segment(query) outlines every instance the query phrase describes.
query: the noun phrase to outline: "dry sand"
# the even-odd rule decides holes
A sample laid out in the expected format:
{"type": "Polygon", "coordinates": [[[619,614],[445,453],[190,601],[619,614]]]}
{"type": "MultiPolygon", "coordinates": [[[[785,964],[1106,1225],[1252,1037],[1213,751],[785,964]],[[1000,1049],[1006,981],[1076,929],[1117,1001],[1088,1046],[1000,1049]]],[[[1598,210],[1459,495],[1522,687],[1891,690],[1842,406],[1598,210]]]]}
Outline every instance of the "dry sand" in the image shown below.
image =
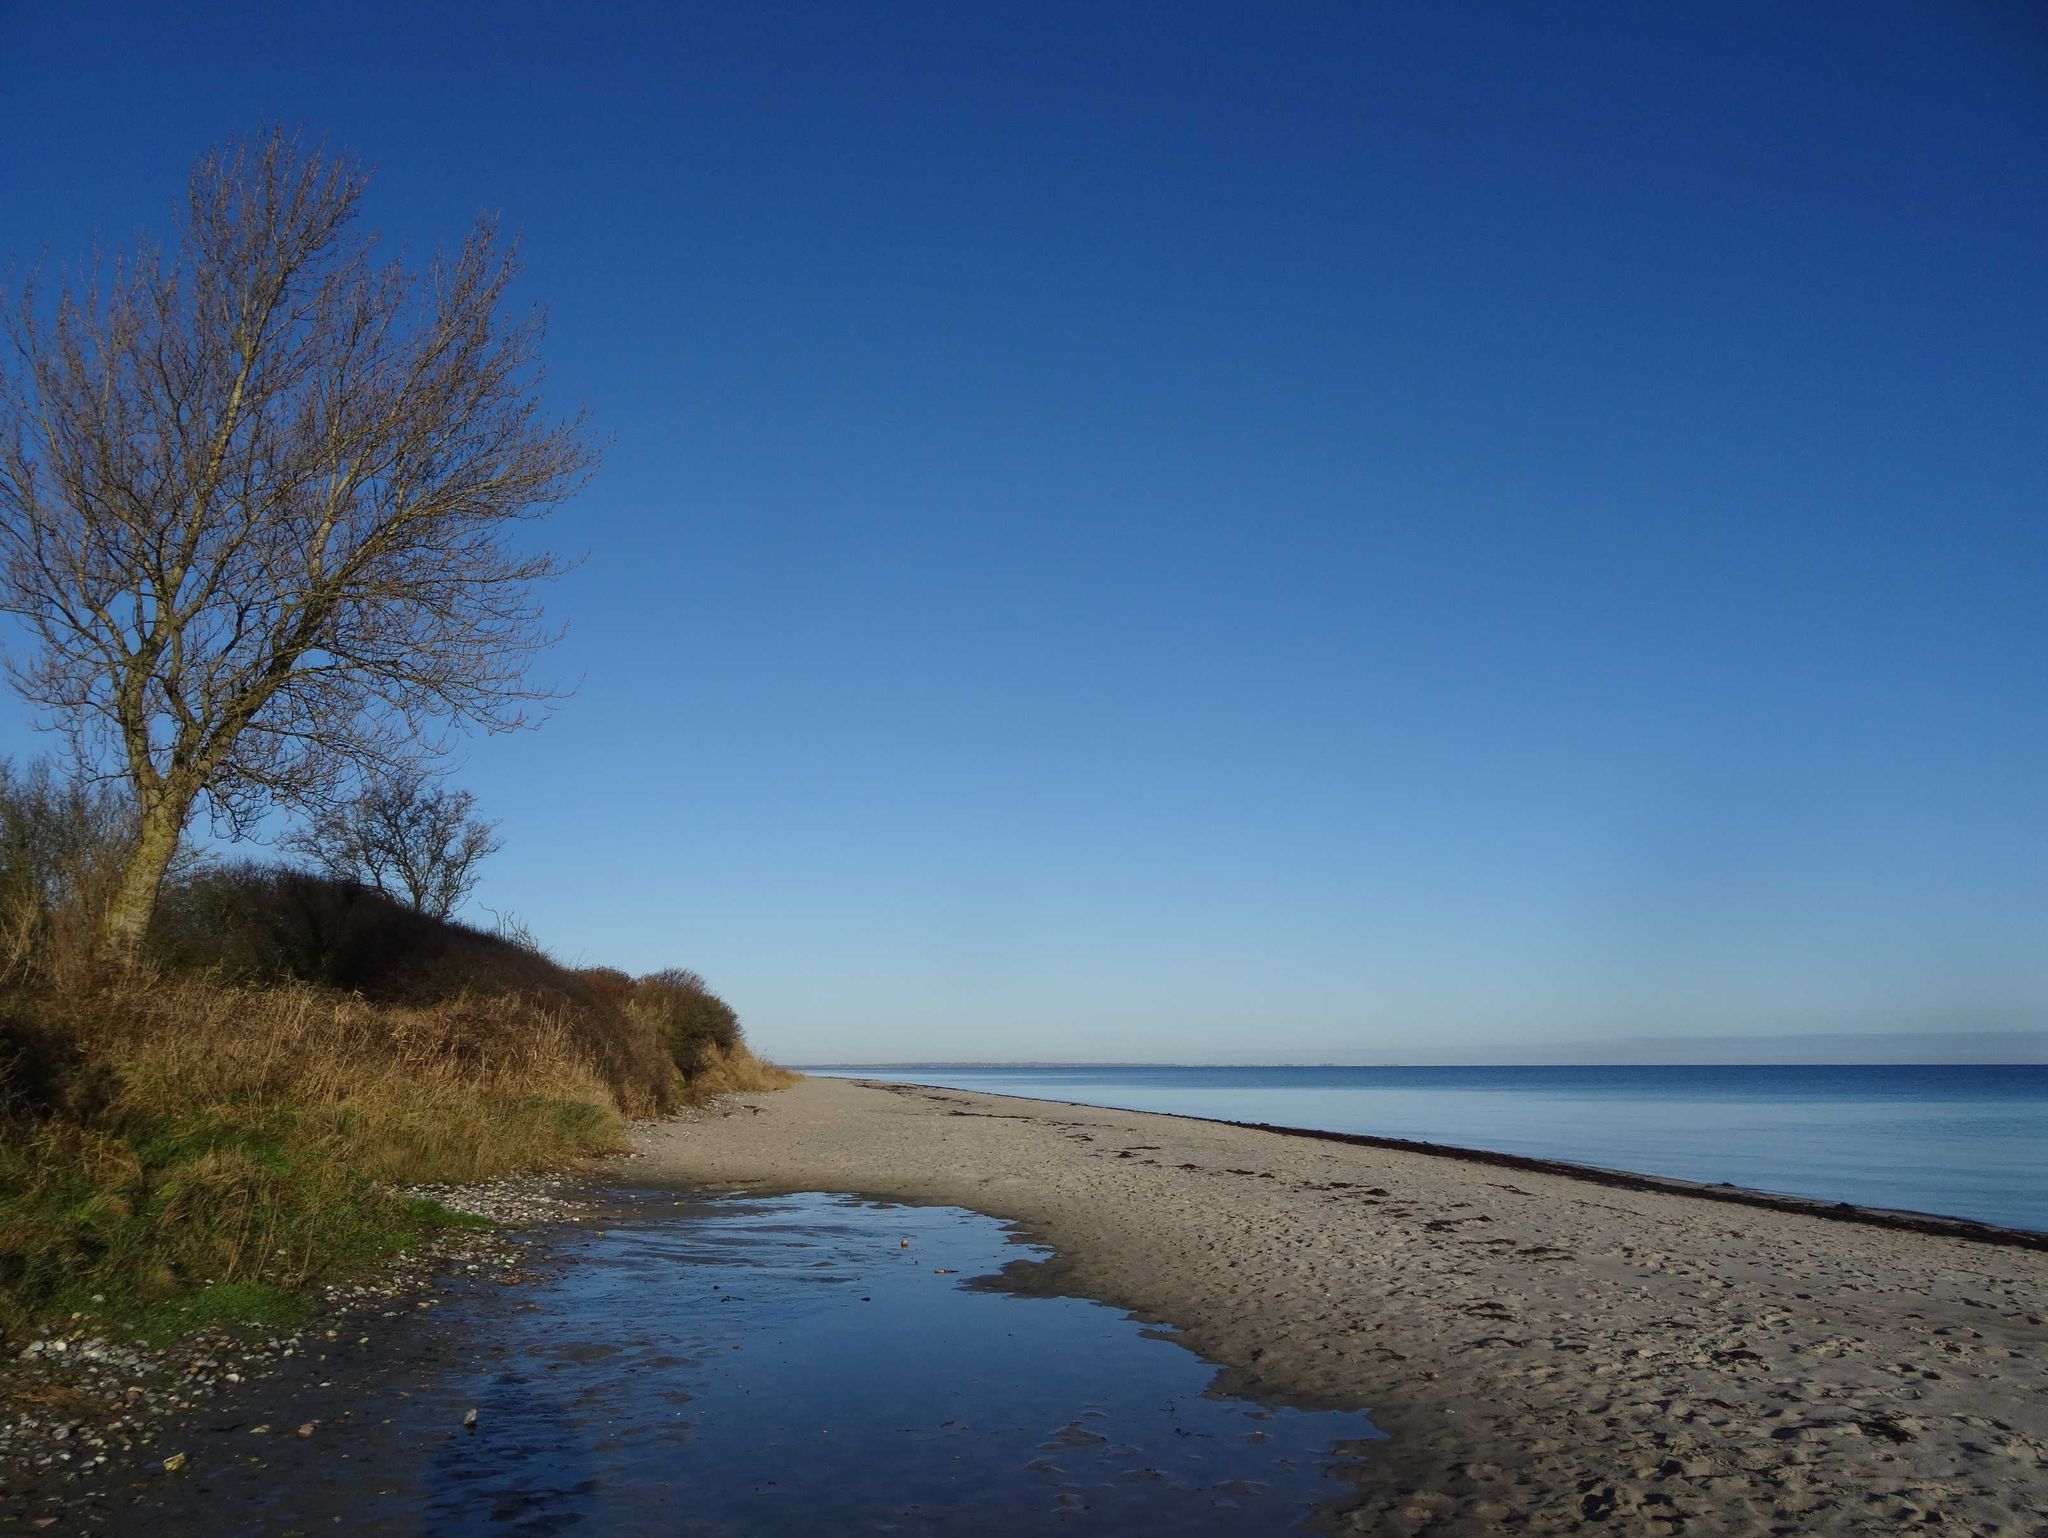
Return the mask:
{"type": "Polygon", "coordinates": [[[1223,1366],[1223,1386],[1307,1404],[1367,1408],[1390,1436],[1339,1529],[1366,1533],[1992,1534],[2034,1538],[2048,1528],[2048,1254],[1472,1163],[1424,1153],[1353,1146],[1193,1120],[957,1092],[813,1079],[785,1092],[729,1102],[718,1119],[660,1123],[641,1135],[647,1176],[788,1190],[832,1190],[963,1206],[1011,1220],[1058,1251],[1052,1261],[1009,1268],[1013,1286],[1094,1296],[1180,1328],[1190,1344],[1223,1366]]]}

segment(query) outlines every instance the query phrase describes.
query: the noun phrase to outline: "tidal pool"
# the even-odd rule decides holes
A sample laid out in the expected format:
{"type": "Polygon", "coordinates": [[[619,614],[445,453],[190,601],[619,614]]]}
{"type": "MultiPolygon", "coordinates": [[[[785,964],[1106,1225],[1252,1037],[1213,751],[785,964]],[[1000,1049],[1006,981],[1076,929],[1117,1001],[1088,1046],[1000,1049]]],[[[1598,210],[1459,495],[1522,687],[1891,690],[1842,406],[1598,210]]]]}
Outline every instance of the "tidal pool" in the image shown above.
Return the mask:
{"type": "MultiPolygon", "coordinates": [[[[358,1403],[319,1456],[282,1446],[278,1462],[215,1464],[205,1501],[207,1535],[340,1531],[434,1535],[655,1534],[1241,1534],[1289,1531],[1350,1489],[1342,1474],[1378,1435],[1364,1414],[1292,1410],[1207,1393],[1215,1367],[1118,1311],[1088,1300],[1018,1296],[968,1282],[1045,1251],[1017,1244],[998,1221],[960,1209],[898,1206],[829,1195],[756,1196],[615,1190],[604,1223],[540,1239],[555,1264],[533,1286],[483,1289],[453,1306],[434,1328],[450,1338],[438,1361],[353,1387],[358,1403]]],[[[188,1506],[153,1530],[181,1531],[188,1506]]]]}

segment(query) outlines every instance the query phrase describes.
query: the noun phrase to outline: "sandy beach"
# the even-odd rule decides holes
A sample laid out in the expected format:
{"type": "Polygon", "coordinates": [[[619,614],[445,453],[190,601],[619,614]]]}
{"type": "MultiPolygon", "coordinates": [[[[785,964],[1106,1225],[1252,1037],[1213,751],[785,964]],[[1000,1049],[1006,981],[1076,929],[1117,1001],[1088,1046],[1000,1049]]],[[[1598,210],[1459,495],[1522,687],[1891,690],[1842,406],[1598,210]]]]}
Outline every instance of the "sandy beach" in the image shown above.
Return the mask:
{"type": "Polygon", "coordinates": [[[1339,1529],[1386,1534],[1606,1531],[1658,1534],[1966,1534],[2032,1538],[2048,1517],[2048,1253],[1392,1149],[1309,1139],[1209,1122],[941,1090],[813,1079],[781,1094],[738,1098],[713,1117],[656,1123],[640,1134],[636,1178],[857,1193],[966,1207],[1011,1220],[1058,1251],[1053,1261],[1010,1266],[1009,1286],[1094,1296],[1170,1326],[1222,1368],[1222,1386],[1307,1405],[1367,1409],[1391,1437],[1339,1529]]]}

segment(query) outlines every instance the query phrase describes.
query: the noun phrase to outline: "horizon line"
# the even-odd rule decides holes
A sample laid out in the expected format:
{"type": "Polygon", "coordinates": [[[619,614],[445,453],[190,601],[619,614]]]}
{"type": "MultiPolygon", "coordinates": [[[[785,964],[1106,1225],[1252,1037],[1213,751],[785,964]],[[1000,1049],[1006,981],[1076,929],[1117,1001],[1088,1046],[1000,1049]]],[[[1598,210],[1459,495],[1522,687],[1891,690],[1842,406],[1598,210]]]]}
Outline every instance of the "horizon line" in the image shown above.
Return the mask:
{"type": "Polygon", "coordinates": [[[2030,1060],[1907,1060],[1761,1061],[1674,1061],[1634,1062],[1603,1060],[1543,1062],[1349,1062],[1327,1061],[1272,1062],[1198,1062],[1167,1060],[915,1060],[884,1062],[850,1062],[790,1063],[783,1065],[795,1071],[853,1070],[1082,1068],[1179,1068],[1202,1069],[1262,1068],[1514,1068],[1581,1067],[1642,1068],[1721,1067],[1788,1068],[1835,1067],[2048,1067],[2048,1061],[2030,1060]]]}

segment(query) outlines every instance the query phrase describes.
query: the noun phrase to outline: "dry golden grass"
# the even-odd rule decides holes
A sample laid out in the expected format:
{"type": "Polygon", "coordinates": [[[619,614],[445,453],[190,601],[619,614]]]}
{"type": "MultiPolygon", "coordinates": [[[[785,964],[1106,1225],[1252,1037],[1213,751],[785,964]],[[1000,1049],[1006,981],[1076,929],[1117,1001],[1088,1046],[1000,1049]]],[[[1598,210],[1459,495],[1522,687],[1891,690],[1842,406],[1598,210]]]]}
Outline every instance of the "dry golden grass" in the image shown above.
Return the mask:
{"type": "Polygon", "coordinates": [[[697,1043],[682,1056],[658,1024],[614,998],[634,986],[617,973],[577,979],[539,956],[526,961],[483,946],[473,985],[375,999],[304,981],[227,984],[205,973],[134,974],[94,986],[18,988],[0,1000],[0,1335],[12,1335],[51,1315],[100,1305],[141,1329],[171,1334],[209,1319],[286,1317],[306,1281],[349,1273],[453,1215],[395,1193],[406,1182],[463,1182],[571,1163],[621,1146],[624,1121],[725,1094],[781,1088],[797,1077],[756,1058],[741,1040],[697,1043]]]}
{"type": "MultiPolygon", "coordinates": [[[[225,987],[194,978],[130,980],[92,992],[14,996],[9,1014],[31,1013],[75,1055],[62,1102],[42,1116],[16,1117],[0,1140],[0,1335],[32,1328],[41,1316],[106,1304],[139,1327],[171,1310],[170,1330],[189,1327],[194,1307],[250,1318],[292,1307],[289,1292],[316,1278],[348,1273],[448,1217],[395,1195],[396,1182],[461,1181],[562,1164],[619,1146],[620,1098],[573,1032],[546,1008],[527,1001],[459,996],[420,1008],[376,1003],[312,986],[225,987]]],[[[677,1084],[646,1085],[643,1103],[674,1103],[677,1084]]]]}
{"type": "Polygon", "coordinates": [[[460,1216],[397,1193],[408,1182],[463,1182],[566,1164],[619,1146],[624,1122],[723,1093],[777,1088],[791,1078],[747,1052],[736,1013],[695,974],[671,969],[637,980],[611,968],[566,969],[532,944],[428,916],[369,889],[280,866],[193,864],[167,883],[150,930],[151,971],[111,969],[98,960],[102,920],[133,831],[132,808],[119,793],[0,762],[0,1339],[70,1313],[108,1313],[136,1328],[168,1334],[219,1318],[282,1319],[297,1308],[294,1288],[355,1269],[460,1216]]]}
{"type": "Polygon", "coordinates": [[[518,998],[462,996],[420,1008],[375,1003],[300,984],[244,989],[171,977],[121,985],[55,1009],[89,1057],[118,1065],[120,1107],[147,1116],[200,1114],[245,1121],[252,1106],[288,1107],[294,1138],[375,1178],[417,1181],[466,1180],[557,1163],[564,1158],[616,1146],[622,1112],[641,1112],[674,1095],[673,1085],[649,1085],[624,1108],[557,1014],[518,998]]]}
{"type": "Polygon", "coordinates": [[[697,1066],[685,1082],[684,1095],[688,1104],[701,1105],[721,1094],[766,1092],[786,1088],[800,1080],[801,1075],[759,1058],[741,1041],[728,1049],[709,1045],[700,1052],[697,1066]]]}

